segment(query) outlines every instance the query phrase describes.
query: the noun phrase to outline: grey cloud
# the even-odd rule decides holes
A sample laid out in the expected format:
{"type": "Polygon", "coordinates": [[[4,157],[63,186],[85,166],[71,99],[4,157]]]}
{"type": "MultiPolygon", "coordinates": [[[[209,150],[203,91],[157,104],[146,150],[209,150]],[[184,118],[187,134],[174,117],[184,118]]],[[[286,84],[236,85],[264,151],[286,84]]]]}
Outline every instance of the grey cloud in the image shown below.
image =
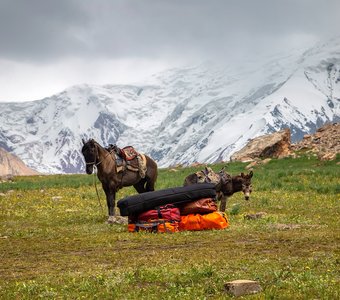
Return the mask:
{"type": "Polygon", "coordinates": [[[87,25],[87,16],[85,11],[78,5],[77,1],[53,1],[33,0],[29,1],[21,0],[2,0],[0,3],[0,38],[1,42],[0,51],[0,56],[11,59],[39,61],[52,58],[53,59],[74,52],[82,52],[85,42],[78,38],[87,25]]]}
{"type": "Polygon", "coordinates": [[[288,0],[284,1],[258,0],[140,0],[136,1],[128,0],[111,1],[107,0],[92,1],[88,0],[30,0],[1,0],[0,5],[0,57],[12,59],[34,61],[61,59],[66,56],[85,57],[123,58],[175,56],[195,56],[202,57],[228,54],[245,48],[260,47],[280,47],[283,39],[286,43],[291,35],[311,35],[317,37],[336,33],[340,24],[338,13],[340,9],[340,0],[288,0]],[[260,45],[264,40],[267,45],[260,45]]]}

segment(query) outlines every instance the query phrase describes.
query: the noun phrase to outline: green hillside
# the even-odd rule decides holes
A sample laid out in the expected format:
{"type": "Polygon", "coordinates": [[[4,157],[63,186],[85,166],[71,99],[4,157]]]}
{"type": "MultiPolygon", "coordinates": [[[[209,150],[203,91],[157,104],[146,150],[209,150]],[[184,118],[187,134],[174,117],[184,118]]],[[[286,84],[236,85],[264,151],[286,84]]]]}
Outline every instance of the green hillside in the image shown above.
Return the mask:
{"type": "MultiPolygon", "coordinates": [[[[211,299],[229,299],[223,287],[227,281],[239,279],[257,280],[263,289],[261,293],[246,297],[250,299],[340,299],[340,229],[340,179],[339,172],[340,156],[335,161],[321,162],[312,157],[274,160],[254,168],[253,191],[250,201],[245,201],[240,193],[235,194],[229,199],[227,213],[230,224],[229,228],[219,231],[183,232],[171,234],[127,233],[126,225],[108,225],[105,198],[98,181],[93,175],[65,175],[17,177],[11,182],[0,182],[0,299],[211,299]],[[262,218],[250,220],[244,216],[262,212],[262,218]],[[102,210],[97,198],[94,181],[98,186],[102,210]]],[[[160,189],[182,185],[185,176],[203,167],[190,168],[160,169],[156,189],[160,189]]],[[[216,171],[227,164],[227,171],[234,175],[241,172],[248,172],[243,163],[229,163],[210,166],[216,171]]],[[[117,195],[118,199],[135,193],[134,188],[123,188],[117,195]]]]}

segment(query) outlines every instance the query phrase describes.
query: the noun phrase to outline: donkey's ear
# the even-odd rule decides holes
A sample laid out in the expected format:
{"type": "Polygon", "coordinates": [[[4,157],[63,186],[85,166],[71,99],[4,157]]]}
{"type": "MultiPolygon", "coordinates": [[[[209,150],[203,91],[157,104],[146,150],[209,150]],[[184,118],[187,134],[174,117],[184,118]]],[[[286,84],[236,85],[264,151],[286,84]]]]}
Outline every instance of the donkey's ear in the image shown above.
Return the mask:
{"type": "Polygon", "coordinates": [[[250,171],[249,176],[251,179],[253,176],[253,171],[250,171]]]}

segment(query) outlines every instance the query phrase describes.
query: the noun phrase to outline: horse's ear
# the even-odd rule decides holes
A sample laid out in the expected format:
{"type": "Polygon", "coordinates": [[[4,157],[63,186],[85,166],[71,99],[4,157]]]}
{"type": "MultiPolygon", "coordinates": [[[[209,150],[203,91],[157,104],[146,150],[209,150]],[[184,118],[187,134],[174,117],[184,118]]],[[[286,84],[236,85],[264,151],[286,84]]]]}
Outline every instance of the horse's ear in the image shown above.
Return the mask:
{"type": "Polygon", "coordinates": [[[85,141],[83,137],[82,140],[83,145],[85,145],[85,141]]]}
{"type": "Polygon", "coordinates": [[[250,171],[249,176],[251,179],[253,176],[253,171],[250,171]]]}
{"type": "Polygon", "coordinates": [[[244,173],[242,171],[241,175],[242,179],[244,177],[244,173]]]}

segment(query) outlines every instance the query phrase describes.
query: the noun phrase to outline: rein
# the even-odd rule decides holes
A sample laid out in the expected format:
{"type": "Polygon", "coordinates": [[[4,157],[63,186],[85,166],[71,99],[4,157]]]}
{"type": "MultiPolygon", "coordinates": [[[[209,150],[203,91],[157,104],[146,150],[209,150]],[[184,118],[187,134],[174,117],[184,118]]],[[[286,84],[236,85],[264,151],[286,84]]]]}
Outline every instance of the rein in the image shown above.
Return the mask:
{"type": "MultiPolygon", "coordinates": [[[[95,161],[93,162],[86,163],[86,165],[93,165],[93,166],[95,170],[93,170],[93,181],[95,188],[98,201],[99,204],[101,209],[101,211],[104,215],[104,211],[101,203],[99,194],[96,182],[96,173],[98,173],[97,170],[98,172],[97,166],[101,164],[110,153],[111,155],[111,152],[108,152],[108,154],[106,154],[102,160],[97,163],[95,161]]],[[[96,155],[98,158],[98,151],[97,149],[97,155],[96,155]]]]}
{"type": "Polygon", "coordinates": [[[104,212],[100,199],[96,183],[96,175],[94,171],[93,173],[93,180],[97,196],[98,201],[101,208],[102,213],[104,214],[104,212]]]}

